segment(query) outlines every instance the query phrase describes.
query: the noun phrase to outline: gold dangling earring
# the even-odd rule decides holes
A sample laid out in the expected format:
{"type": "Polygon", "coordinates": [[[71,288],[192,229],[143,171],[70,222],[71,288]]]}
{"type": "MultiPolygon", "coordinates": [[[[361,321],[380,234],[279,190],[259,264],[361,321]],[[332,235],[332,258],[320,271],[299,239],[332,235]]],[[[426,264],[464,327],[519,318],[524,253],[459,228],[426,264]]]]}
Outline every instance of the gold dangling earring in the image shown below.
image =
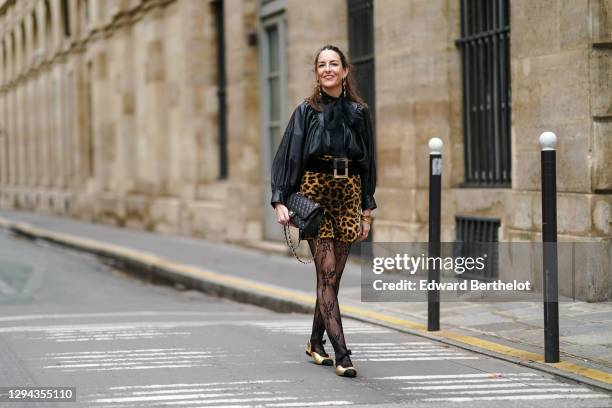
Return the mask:
{"type": "Polygon", "coordinates": [[[346,91],[345,82],[345,78],[343,78],[342,83],[343,93],[343,97],[346,98],[346,91]]]}

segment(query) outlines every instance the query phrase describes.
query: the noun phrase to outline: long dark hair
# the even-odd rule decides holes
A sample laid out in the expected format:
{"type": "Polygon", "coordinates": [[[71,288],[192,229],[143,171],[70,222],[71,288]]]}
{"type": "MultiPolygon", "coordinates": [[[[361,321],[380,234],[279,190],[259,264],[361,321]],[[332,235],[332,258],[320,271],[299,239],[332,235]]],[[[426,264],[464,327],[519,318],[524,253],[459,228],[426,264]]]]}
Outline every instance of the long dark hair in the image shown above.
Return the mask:
{"type": "MultiPolygon", "coordinates": [[[[366,107],[367,105],[359,94],[353,74],[354,67],[350,63],[344,53],[337,47],[333,45],[325,45],[318,50],[314,59],[314,72],[317,76],[317,67],[318,59],[322,51],[327,50],[331,50],[335,52],[339,55],[342,67],[348,69],[348,73],[345,80],[346,100],[354,101],[366,107]]],[[[318,81],[316,81],[314,87],[313,93],[307,99],[308,103],[315,111],[322,111],[321,101],[322,103],[318,81]]]]}

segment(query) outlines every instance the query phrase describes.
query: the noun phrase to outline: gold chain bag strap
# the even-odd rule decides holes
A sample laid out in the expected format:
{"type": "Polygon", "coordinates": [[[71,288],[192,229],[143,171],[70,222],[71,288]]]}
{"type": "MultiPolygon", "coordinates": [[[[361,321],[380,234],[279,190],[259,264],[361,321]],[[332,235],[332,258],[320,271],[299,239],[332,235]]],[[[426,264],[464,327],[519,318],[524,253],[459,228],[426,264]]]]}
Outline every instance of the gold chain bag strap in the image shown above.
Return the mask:
{"type": "MultiPolygon", "coordinates": [[[[286,205],[289,210],[289,216],[291,221],[300,231],[300,242],[302,234],[309,236],[316,236],[318,233],[323,214],[323,209],[319,204],[298,192],[292,194],[288,199],[286,205]]],[[[310,263],[313,261],[306,262],[299,258],[296,252],[297,247],[294,246],[289,233],[288,226],[285,226],[284,229],[286,242],[295,257],[302,263],[310,263]]]]}
{"type": "Polygon", "coordinates": [[[300,262],[304,264],[308,264],[313,262],[314,259],[310,259],[309,261],[305,261],[303,260],[298,256],[296,251],[299,246],[299,242],[297,247],[294,246],[289,230],[289,226],[285,224],[284,228],[285,238],[288,246],[291,250],[294,257],[300,262]]]}

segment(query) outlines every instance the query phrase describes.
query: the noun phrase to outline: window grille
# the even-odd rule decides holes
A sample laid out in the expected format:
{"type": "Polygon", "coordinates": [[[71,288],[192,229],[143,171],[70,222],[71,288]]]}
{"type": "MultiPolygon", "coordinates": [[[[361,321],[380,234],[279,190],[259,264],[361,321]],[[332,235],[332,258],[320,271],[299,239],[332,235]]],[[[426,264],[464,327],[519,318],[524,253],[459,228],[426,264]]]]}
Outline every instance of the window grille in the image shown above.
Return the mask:
{"type": "Polygon", "coordinates": [[[498,278],[498,243],[499,241],[498,232],[500,224],[500,219],[495,219],[480,217],[476,217],[456,216],[456,242],[454,256],[471,257],[475,258],[482,256],[485,251],[487,254],[487,258],[484,269],[467,271],[461,275],[462,278],[484,280],[492,280],[498,278]]]}
{"type": "Polygon", "coordinates": [[[484,187],[509,187],[511,183],[511,142],[510,138],[511,118],[510,53],[510,15],[509,0],[461,0],[461,27],[462,37],[455,42],[461,52],[463,84],[463,113],[465,172],[465,186],[484,187]]]}

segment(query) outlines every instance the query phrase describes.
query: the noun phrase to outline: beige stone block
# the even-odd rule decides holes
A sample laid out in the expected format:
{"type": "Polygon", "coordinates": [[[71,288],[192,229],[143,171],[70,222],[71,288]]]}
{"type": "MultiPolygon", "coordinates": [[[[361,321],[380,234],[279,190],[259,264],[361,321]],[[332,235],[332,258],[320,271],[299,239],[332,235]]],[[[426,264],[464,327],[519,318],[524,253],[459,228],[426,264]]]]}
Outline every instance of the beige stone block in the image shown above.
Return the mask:
{"type": "Polygon", "coordinates": [[[505,228],[505,232],[503,242],[533,242],[535,239],[535,233],[528,231],[521,230],[510,228],[505,228]]]}
{"type": "Polygon", "coordinates": [[[590,2],[592,21],[592,32],[593,40],[598,41],[596,40],[612,39],[612,2],[609,0],[593,0],[590,2]]]}
{"type": "MultiPolygon", "coordinates": [[[[591,207],[590,196],[577,194],[573,194],[557,193],[557,230],[559,235],[564,234],[582,236],[580,237],[589,235],[592,226],[591,207]]],[[[534,224],[541,232],[542,226],[541,197],[534,201],[534,224]]]]}
{"type": "Polygon", "coordinates": [[[151,220],[151,198],[145,195],[137,195],[133,194],[126,197],[124,201],[125,203],[125,213],[126,225],[131,227],[149,230],[153,227],[151,220]]]}
{"type": "Polygon", "coordinates": [[[385,188],[377,188],[375,195],[378,207],[382,210],[384,209],[385,219],[392,219],[401,222],[414,222],[417,210],[415,197],[416,197],[415,191],[411,189],[385,188]]]}
{"type": "Polygon", "coordinates": [[[148,42],[147,46],[147,58],[145,80],[146,83],[160,81],[164,81],[165,77],[164,44],[162,39],[159,39],[148,42]]]}
{"type": "Polygon", "coordinates": [[[612,117],[612,49],[608,48],[599,48],[592,51],[590,60],[591,70],[590,74],[591,90],[591,110],[592,116],[599,117],[612,117]]]}
{"type": "Polygon", "coordinates": [[[556,156],[557,182],[557,191],[562,192],[590,192],[590,155],[589,150],[590,122],[586,120],[573,123],[563,124],[557,124],[553,127],[545,126],[517,126],[513,129],[512,164],[512,172],[513,188],[524,190],[541,190],[541,147],[539,143],[539,135],[545,131],[552,131],[556,134],[558,139],[556,156]]]}
{"type": "Polygon", "coordinates": [[[94,66],[95,71],[94,75],[97,80],[102,81],[106,80],[108,76],[108,60],[106,51],[99,51],[96,55],[94,66]]]}
{"type": "MultiPolygon", "coordinates": [[[[463,140],[459,141],[456,141],[459,130],[457,130],[455,135],[450,134],[450,146],[445,150],[449,152],[445,157],[443,164],[443,186],[447,188],[458,188],[465,180],[465,170],[464,147],[463,140]]],[[[462,135],[462,128],[461,130],[461,137],[462,135]]]]}
{"type": "Polygon", "coordinates": [[[97,195],[94,200],[95,216],[95,220],[117,226],[123,226],[125,218],[125,202],[114,194],[106,191],[105,193],[97,195]]]}
{"type": "Polygon", "coordinates": [[[414,126],[413,107],[412,103],[405,101],[397,102],[393,100],[387,100],[384,96],[377,99],[377,115],[376,144],[378,149],[383,148],[398,148],[404,144],[411,145],[414,138],[414,126]]]}
{"type": "Polygon", "coordinates": [[[513,124],[543,126],[573,122],[580,119],[586,120],[590,118],[589,104],[589,52],[587,48],[579,48],[551,54],[540,55],[527,58],[514,60],[512,66],[512,116],[513,124]]]}
{"type": "Polygon", "coordinates": [[[373,230],[373,241],[378,242],[426,242],[427,238],[427,227],[421,224],[414,223],[398,222],[394,220],[381,219],[377,219],[376,224],[373,230]]]}
{"type": "Polygon", "coordinates": [[[179,199],[173,198],[159,198],[152,201],[150,208],[150,219],[153,231],[164,233],[171,233],[178,234],[180,224],[182,208],[182,204],[179,199]]]}
{"type": "Polygon", "coordinates": [[[560,47],[563,49],[579,47],[583,47],[588,43],[590,35],[589,0],[560,0],[559,9],[559,23],[560,47]]]}
{"type": "MultiPolygon", "coordinates": [[[[574,282],[573,289],[571,285],[562,285],[569,288],[561,293],[566,296],[570,296],[574,295],[576,298],[590,302],[597,302],[608,301],[612,299],[612,274],[609,273],[612,269],[612,242],[608,240],[604,241],[596,239],[583,239],[582,241],[573,244],[571,268],[568,268],[568,263],[560,263],[560,282],[567,281],[574,282]]],[[[565,251],[566,253],[570,252],[569,246],[565,251]]]]}
{"type": "Polygon", "coordinates": [[[509,228],[525,230],[531,230],[534,228],[533,221],[533,216],[534,200],[537,198],[534,192],[528,192],[517,191],[510,194],[508,200],[509,207],[507,213],[508,223],[507,227],[509,228]]]}
{"type": "Polygon", "coordinates": [[[592,214],[593,234],[599,236],[606,238],[612,237],[612,195],[608,194],[609,195],[593,195],[592,200],[592,214]]]}
{"type": "Polygon", "coordinates": [[[485,189],[465,188],[451,189],[451,196],[455,203],[455,215],[472,215],[501,218],[506,214],[506,202],[509,191],[504,189],[485,189]]]}
{"type": "Polygon", "coordinates": [[[212,241],[221,241],[228,236],[227,231],[227,212],[223,204],[216,202],[209,202],[199,201],[189,205],[189,209],[192,215],[192,224],[191,229],[194,235],[203,237],[212,241]]]}
{"type": "Polygon", "coordinates": [[[554,53],[560,49],[560,41],[561,37],[560,32],[562,28],[560,24],[560,14],[561,2],[558,0],[541,0],[537,1],[529,0],[513,0],[509,2],[510,4],[511,26],[510,31],[512,36],[511,43],[511,55],[515,58],[522,58],[528,56],[533,56],[554,53]]]}
{"type": "Polygon", "coordinates": [[[537,143],[537,138],[544,130],[539,128],[540,132],[536,129],[529,127],[518,127],[513,129],[513,134],[524,132],[535,135],[535,142],[522,148],[519,147],[518,143],[514,142],[512,146],[512,188],[522,190],[538,190],[541,188],[540,167],[540,149],[537,143]]]}
{"type": "Polygon", "coordinates": [[[612,190],[612,122],[606,121],[595,121],[593,124],[593,160],[592,164],[593,178],[593,189],[596,191],[608,191],[612,190]]]}
{"type": "Polygon", "coordinates": [[[383,148],[379,147],[377,150],[377,183],[383,184],[387,187],[398,187],[402,185],[402,178],[404,175],[402,170],[401,149],[397,148],[383,148]]]}

